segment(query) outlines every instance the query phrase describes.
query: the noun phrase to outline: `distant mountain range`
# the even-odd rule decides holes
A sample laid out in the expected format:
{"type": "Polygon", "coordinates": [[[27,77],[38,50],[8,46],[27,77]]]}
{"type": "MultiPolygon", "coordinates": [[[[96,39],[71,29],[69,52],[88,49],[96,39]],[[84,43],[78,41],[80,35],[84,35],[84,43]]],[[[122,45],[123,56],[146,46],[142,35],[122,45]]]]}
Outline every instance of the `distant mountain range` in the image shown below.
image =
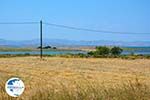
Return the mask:
{"type": "MultiPolygon", "coordinates": [[[[108,41],[104,40],[88,41],[78,41],[74,40],[58,39],[43,39],[43,45],[57,46],[61,47],[65,46],[66,47],[84,46],[97,46],[101,45],[114,46],[141,46],[143,47],[150,46],[150,41],[137,41],[133,42],[117,41],[108,41]]],[[[35,47],[39,46],[40,41],[39,40],[39,39],[30,40],[18,41],[10,40],[0,39],[0,46],[3,47],[35,47]]]]}

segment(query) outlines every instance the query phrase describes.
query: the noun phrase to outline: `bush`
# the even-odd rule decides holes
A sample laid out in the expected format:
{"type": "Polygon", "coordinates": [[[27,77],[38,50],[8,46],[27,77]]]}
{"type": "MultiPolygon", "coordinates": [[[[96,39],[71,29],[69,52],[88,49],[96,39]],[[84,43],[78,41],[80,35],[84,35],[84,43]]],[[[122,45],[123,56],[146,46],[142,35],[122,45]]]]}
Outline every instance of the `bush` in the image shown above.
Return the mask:
{"type": "Polygon", "coordinates": [[[87,57],[86,55],[82,53],[78,53],[77,56],[82,58],[87,57]]]}
{"type": "Polygon", "coordinates": [[[28,56],[30,55],[30,53],[26,53],[23,55],[28,56]]]}
{"type": "Polygon", "coordinates": [[[87,53],[87,54],[91,56],[95,55],[95,51],[91,51],[87,53]]]}
{"type": "Polygon", "coordinates": [[[44,49],[51,49],[53,47],[49,46],[45,46],[45,47],[42,48],[44,49]]]}
{"type": "Polygon", "coordinates": [[[114,55],[120,55],[123,51],[124,50],[119,47],[113,47],[111,50],[111,54],[114,55]]]}
{"type": "Polygon", "coordinates": [[[53,49],[58,49],[55,47],[53,47],[53,49]]]}
{"type": "Polygon", "coordinates": [[[110,49],[108,47],[104,46],[98,46],[100,47],[96,47],[96,53],[95,51],[96,55],[104,55],[102,56],[106,55],[109,55],[110,51],[110,49]]]}

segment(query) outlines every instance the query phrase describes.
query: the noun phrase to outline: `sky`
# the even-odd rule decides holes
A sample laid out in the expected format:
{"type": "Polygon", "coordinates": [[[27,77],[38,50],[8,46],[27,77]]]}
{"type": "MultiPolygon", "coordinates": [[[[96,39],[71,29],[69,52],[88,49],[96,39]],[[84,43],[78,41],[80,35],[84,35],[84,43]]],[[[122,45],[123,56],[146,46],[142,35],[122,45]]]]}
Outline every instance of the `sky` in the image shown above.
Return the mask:
{"type": "MultiPolygon", "coordinates": [[[[119,33],[121,34],[113,33],[104,33],[81,31],[66,29],[43,25],[43,38],[58,39],[81,40],[99,40],[122,41],[150,41],[150,34],[143,34],[146,33],[150,33],[150,0],[0,0],[0,22],[39,22],[41,19],[44,22],[64,25],[76,27],[86,28],[98,30],[114,31],[127,32],[137,32],[142,34],[131,34],[119,33]]],[[[39,38],[39,25],[33,25],[0,25],[0,39],[17,40],[28,40],[35,39],[39,38]]]]}

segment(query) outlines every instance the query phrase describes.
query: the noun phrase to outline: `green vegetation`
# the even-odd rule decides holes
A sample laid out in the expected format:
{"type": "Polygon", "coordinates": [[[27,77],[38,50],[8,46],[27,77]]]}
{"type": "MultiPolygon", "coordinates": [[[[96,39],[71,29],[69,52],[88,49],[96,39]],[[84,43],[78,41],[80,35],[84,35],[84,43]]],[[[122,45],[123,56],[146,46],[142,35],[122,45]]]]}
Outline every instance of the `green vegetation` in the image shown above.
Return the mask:
{"type": "Polygon", "coordinates": [[[119,47],[113,47],[111,50],[111,54],[114,55],[120,55],[123,51],[124,50],[119,47]]]}
{"type": "MultiPolygon", "coordinates": [[[[128,59],[132,60],[139,59],[150,59],[150,55],[121,55],[117,56],[113,55],[105,56],[92,56],[88,54],[89,55],[81,53],[80,53],[78,54],[70,54],[56,55],[43,55],[43,57],[57,57],[72,58],[115,58],[128,59]]],[[[39,55],[38,54],[34,54],[34,56],[32,53],[32,55],[28,53],[24,54],[6,54],[0,55],[0,58],[4,58],[19,57],[24,57],[33,56],[38,57],[39,55]]]]}
{"type": "Polygon", "coordinates": [[[37,49],[31,48],[19,48],[7,47],[0,47],[0,51],[7,51],[5,52],[9,51],[8,52],[14,51],[12,52],[19,51],[37,51],[37,49]]]}
{"type": "Polygon", "coordinates": [[[124,50],[119,47],[114,47],[110,48],[105,46],[98,46],[97,48],[96,46],[96,51],[92,51],[88,52],[89,57],[90,56],[97,57],[107,57],[115,55],[113,56],[119,56],[123,51],[124,50]]]}
{"type": "Polygon", "coordinates": [[[134,55],[134,52],[150,52],[150,47],[122,47],[123,50],[130,53],[130,55],[134,55]]]}
{"type": "MultiPolygon", "coordinates": [[[[22,51],[20,52],[29,51],[39,51],[40,49],[39,48],[41,47],[33,48],[22,48],[8,47],[0,47],[0,51],[9,52],[15,52],[22,51]]],[[[52,47],[46,46],[42,49],[45,51],[55,51],[53,50],[58,51],[72,51],[74,50],[68,49],[60,49],[56,47],[52,47]]]]}
{"type": "Polygon", "coordinates": [[[134,50],[143,51],[150,51],[150,47],[123,47],[122,46],[123,50],[130,51],[136,51],[134,50]]]}
{"type": "MultiPolygon", "coordinates": [[[[48,46],[44,46],[46,47],[43,47],[43,49],[57,49],[57,47],[48,46]]],[[[42,47],[40,46],[38,47],[36,48],[39,49],[42,47]]]]}
{"type": "Polygon", "coordinates": [[[45,47],[42,48],[44,49],[51,49],[53,47],[49,46],[45,46],[45,47]]]}
{"type": "Polygon", "coordinates": [[[104,55],[109,55],[110,51],[110,49],[108,47],[104,46],[105,47],[101,46],[100,46],[96,47],[95,55],[96,54],[97,55],[101,55],[106,56],[104,55]]]}
{"type": "MultiPolygon", "coordinates": [[[[70,58],[115,58],[130,59],[134,60],[135,59],[150,59],[150,55],[140,55],[134,54],[133,49],[133,48],[127,50],[130,50],[131,52],[131,54],[126,55],[121,54],[123,51],[127,49],[128,48],[124,49],[126,48],[114,47],[98,46],[95,48],[95,51],[93,50],[86,53],[85,51],[85,53],[73,54],[61,54],[63,55],[57,54],[48,55],[46,54],[42,56],[57,57],[55,56],[70,58]]],[[[39,51],[39,49],[35,48],[2,48],[1,46],[0,51],[16,52],[21,51],[23,52],[26,51],[39,51]]],[[[24,54],[4,54],[0,55],[0,57],[12,57],[27,56],[39,56],[38,54],[34,54],[26,53],[24,54]]],[[[42,50],[45,51],[72,51],[74,50],[64,49],[59,49],[55,47],[47,46],[46,45],[45,49],[42,50]]],[[[146,48],[147,51],[150,48],[146,48]]],[[[77,50],[75,51],[79,51],[81,50],[77,50]]],[[[136,50],[138,50],[137,47],[136,50]]]]}
{"type": "Polygon", "coordinates": [[[53,47],[53,49],[58,49],[55,47],[53,47]]]}

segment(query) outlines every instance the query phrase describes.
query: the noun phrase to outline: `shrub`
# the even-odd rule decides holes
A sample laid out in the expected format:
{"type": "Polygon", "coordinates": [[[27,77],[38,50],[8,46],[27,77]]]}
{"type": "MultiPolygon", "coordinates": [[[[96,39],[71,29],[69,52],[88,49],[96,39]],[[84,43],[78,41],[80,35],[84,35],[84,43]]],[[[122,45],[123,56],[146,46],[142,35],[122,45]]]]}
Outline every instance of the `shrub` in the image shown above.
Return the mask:
{"type": "Polygon", "coordinates": [[[87,53],[87,54],[91,56],[95,54],[95,51],[91,51],[87,53]]]}
{"type": "Polygon", "coordinates": [[[110,49],[108,47],[104,46],[98,46],[100,47],[96,47],[96,53],[95,51],[96,55],[104,55],[102,56],[106,55],[109,55],[110,51],[110,49]]]}
{"type": "Polygon", "coordinates": [[[43,47],[43,49],[49,49],[53,47],[50,46],[47,46],[43,47]]]}
{"type": "Polygon", "coordinates": [[[113,47],[111,50],[111,54],[114,55],[120,55],[123,51],[124,50],[119,47],[113,47]]]}
{"type": "Polygon", "coordinates": [[[23,55],[28,56],[30,55],[30,53],[26,53],[23,55]]]}
{"type": "Polygon", "coordinates": [[[58,49],[55,47],[53,47],[53,49],[58,49]]]}

